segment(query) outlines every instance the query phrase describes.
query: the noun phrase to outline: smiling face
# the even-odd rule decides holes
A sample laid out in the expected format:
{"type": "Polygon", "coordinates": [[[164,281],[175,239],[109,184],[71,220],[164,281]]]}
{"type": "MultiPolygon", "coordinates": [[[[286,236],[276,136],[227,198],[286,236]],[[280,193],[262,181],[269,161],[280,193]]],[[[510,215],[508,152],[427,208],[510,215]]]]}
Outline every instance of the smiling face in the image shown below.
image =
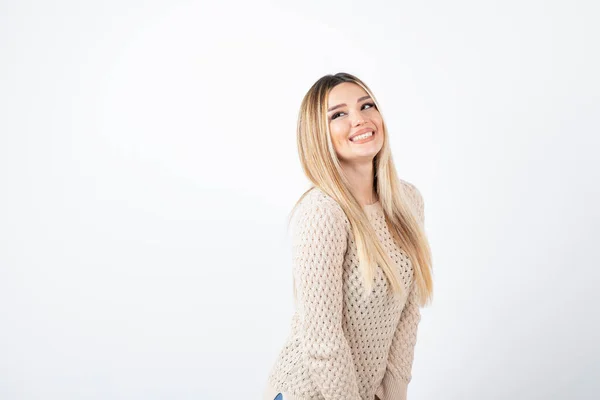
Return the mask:
{"type": "Polygon", "coordinates": [[[345,82],[337,85],[329,92],[327,118],[334,148],[341,162],[346,163],[358,163],[371,162],[383,146],[383,120],[372,99],[364,89],[355,83],[345,82]]]}

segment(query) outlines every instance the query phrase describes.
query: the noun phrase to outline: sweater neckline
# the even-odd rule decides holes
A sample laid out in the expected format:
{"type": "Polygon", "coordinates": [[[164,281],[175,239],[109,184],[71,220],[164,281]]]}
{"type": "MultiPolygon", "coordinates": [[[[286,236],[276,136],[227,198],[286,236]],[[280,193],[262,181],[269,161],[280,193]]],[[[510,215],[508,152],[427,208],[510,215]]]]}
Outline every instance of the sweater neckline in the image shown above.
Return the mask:
{"type": "Polygon", "coordinates": [[[363,209],[368,210],[373,210],[379,208],[380,204],[380,202],[379,200],[374,203],[366,205],[363,206],[363,209]]]}

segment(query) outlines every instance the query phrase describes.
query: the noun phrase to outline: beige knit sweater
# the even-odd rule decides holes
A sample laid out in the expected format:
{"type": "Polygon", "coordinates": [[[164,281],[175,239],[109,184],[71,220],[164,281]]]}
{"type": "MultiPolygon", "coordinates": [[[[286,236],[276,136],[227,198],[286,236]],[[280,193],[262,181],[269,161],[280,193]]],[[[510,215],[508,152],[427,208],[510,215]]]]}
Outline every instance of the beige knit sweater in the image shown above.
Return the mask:
{"type": "MultiPolygon", "coordinates": [[[[406,400],[407,386],[410,381],[418,324],[421,319],[411,261],[403,250],[396,246],[386,224],[380,202],[363,207],[380,240],[397,267],[408,295],[401,299],[393,297],[381,269],[377,267],[376,284],[369,297],[363,298],[365,289],[358,265],[357,251],[349,221],[338,203],[318,188],[313,188],[302,200],[294,219],[292,249],[294,274],[297,292],[296,309],[291,322],[291,332],[269,375],[268,385],[278,392],[288,393],[295,400],[373,400],[376,396],[382,400],[406,400]]],[[[422,195],[414,185],[402,180],[420,222],[424,223],[422,195]]]]}

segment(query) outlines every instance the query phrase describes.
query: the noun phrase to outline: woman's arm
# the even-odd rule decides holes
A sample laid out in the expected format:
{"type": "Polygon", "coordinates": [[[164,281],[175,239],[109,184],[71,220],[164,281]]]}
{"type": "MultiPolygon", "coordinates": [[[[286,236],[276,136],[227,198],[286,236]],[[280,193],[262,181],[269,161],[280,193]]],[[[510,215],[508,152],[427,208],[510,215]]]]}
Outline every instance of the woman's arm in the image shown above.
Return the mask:
{"type": "Polygon", "coordinates": [[[386,372],[381,384],[376,393],[381,400],[405,400],[407,397],[407,388],[412,376],[411,372],[414,356],[414,350],[416,345],[418,326],[421,318],[419,306],[417,302],[417,287],[414,281],[412,287],[393,338],[389,353],[386,372]]]}
{"type": "MultiPolygon", "coordinates": [[[[384,377],[381,384],[376,393],[377,397],[382,400],[406,400],[407,396],[407,387],[412,378],[412,368],[414,357],[414,350],[416,345],[418,326],[421,319],[420,308],[418,302],[418,288],[413,278],[408,297],[394,335],[389,353],[387,367],[384,377]]],[[[414,208],[420,223],[424,226],[424,203],[423,198],[419,190],[411,183],[403,181],[406,193],[414,208]]]]}
{"type": "Polygon", "coordinates": [[[328,400],[360,400],[359,390],[351,351],[342,328],[343,296],[342,286],[343,264],[347,246],[347,232],[343,218],[335,207],[327,203],[313,203],[306,206],[305,212],[301,213],[299,221],[294,231],[293,252],[294,275],[298,299],[297,306],[301,308],[302,345],[304,359],[308,366],[311,380],[316,384],[323,397],[328,400]]]}

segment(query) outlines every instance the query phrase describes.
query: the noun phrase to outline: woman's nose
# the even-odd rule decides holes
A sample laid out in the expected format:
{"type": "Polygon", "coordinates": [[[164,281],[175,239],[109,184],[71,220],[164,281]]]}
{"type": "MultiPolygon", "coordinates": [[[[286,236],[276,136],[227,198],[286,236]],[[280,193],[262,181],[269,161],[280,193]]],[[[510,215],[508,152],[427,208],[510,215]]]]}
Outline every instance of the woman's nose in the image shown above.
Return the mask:
{"type": "Polygon", "coordinates": [[[354,120],[353,126],[358,126],[364,124],[366,122],[363,118],[359,116],[360,117],[356,117],[354,120]]]}

